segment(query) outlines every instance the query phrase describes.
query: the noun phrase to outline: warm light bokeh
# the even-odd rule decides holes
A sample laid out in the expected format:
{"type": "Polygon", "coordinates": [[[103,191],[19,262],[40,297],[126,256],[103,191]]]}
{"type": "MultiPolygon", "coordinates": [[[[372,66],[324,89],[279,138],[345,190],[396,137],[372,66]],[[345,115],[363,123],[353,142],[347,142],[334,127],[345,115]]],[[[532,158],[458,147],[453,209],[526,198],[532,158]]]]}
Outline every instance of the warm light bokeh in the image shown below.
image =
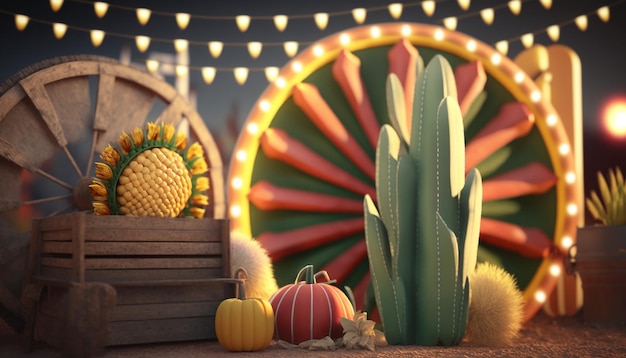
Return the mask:
{"type": "Polygon", "coordinates": [[[608,134],[613,137],[621,139],[626,138],[626,95],[613,97],[605,102],[602,110],[601,117],[604,127],[608,134]]]}

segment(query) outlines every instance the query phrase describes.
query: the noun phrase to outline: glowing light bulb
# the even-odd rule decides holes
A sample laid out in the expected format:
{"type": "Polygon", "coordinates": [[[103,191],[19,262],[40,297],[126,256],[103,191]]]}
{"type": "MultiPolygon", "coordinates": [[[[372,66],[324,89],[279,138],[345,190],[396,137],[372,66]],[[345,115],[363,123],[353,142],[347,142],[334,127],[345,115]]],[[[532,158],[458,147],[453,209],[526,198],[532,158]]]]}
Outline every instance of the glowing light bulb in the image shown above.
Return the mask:
{"type": "Polygon", "coordinates": [[[393,3],[388,5],[388,10],[393,19],[398,19],[401,17],[403,9],[403,5],[400,3],[393,3]]]}
{"type": "Polygon", "coordinates": [[[319,57],[323,55],[324,54],[324,50],[323,46],[319,45],[314,46],[313,48],[313,52],[316,57],[319,57]]]}
{"type": "Polygon", "coordinates": [[[15,17],[15,25],[16,27],[19,31],[23,31],[27,26],[29,22],[29,17],[24,15],[18,14],[16,14],[15,17]]]}
{"type": "Polygon", "coordinates": [[[559,152],[561,155],[565,155],[569,153],[570,151],[570,147],[567,143],[563,143],[561,144],[560,144],[558,148],[559,148],[559,152]]]}
{"type": "Polygon", "coordinates": [[[327,26],[329,18],[329,14],[327,13],[317,13],[315,14],[314,15],[314,20],[316,24],[316,25],[320,30],[324,30],[327,26]]]}
{"type": "Polygon", "coordinates": [[[233,69],[234,73],[234,76],[238,84],[241,85],[245,84],[246,81],[249,73],[249,69],[246,67],[237,67],[233,69]]]}
{"type": "Polygon", "coordinates": [[[525,48],[529,48],[533,45],[534,41],[534,36],[532,33],[528,33],[521,36],[521,41],[523,45],[525,48]]]}
{"type": "Polygon", "coordinates": [[[243,185],[243,180],[239,177],[235,177],[231,182],[231,186],[235,189],[241,189],[243,185]]]}
{"type": "Polygon", "coordinates": [[[255,123],[249,123],[246,127],[247,132],[251,135],[255,135],[258,133],[259,129],[258,125],[255,123]]]}
{"type": "Polygon", "coordinates": [[[430,17],[434,14],[436,7],[436,2],[432,0],[428,0],[426,1],[422,1],[422,4],[421,2],[423,12],[429,17],[430,17]]]}
{"type": "Polygon", "coordinates": [[[460,7],[464,10],[468,10],[471,4],[471,0],[457,0],[458,3],[460,7]]]}
{"type": "Polygon", "coordinates": [[[246,32],[249,27],[251,18],[247,15],[238,15],[240,16],[236,16],[236,22],[238,29],[242,32],[246,32]]]}
{"type": "Polygon", "coordinates": [[[157,60],[149,59],[147,60],[146,61],[146,67],[148,71],[152,73],[156,73],[157,72],[159,67],[159,63],[157,60]]]}
{"type": "Polygon", "coordinates": [[[259,103],[259,107],[262,112],[267,112],[271,107],[270,102],[267,100],[263,100],[259,103]]]}
{"type": "Polygon", "coordinates": [[[441,41],[445,38],[444,33],[441,29],[437,29],[434,34],[434,37],[437,41],[441,41]]]}
{"type": "Polygon", "coordinates": [[[401,29],[401,32],[402,36],[407,37],[411,35],[412,31],[410,26],[408,25],[403,25],[401,29]]]}
{"type": "Polygon", "coordinates": [[[178,77],[182,77],[187,75],[189,71],[188,67],[183,65],[176,65],[175,70],[176,74],[178,77]]]}
{"type": "Polygon", "coordinates": [[[550,274],[554,277],[558,277],[561,273],[561,267],[559,266],[560,265],[555,263],[551,265],[549,269],[550,274]]]}
{"type": "Polygon", "coordinates": [[[525,75],[521,70],[514,75],[514,80],[517,84],[521,84],[524,80],[525,79],[525,75]]]}
{"type": "Polygon", "coordinates": [[[362,24],[365,22],[366,18],[367,12],[365,8],[356,8],[352,10],[352,14],[354,19],[357,24],[362,24]]]}
{"type": "Polygon", "coordinates": [[[491,60],[492,64],[497,65],[501,64],[502,56],[500,53],[495,53],[491,56],[491,60]]]}
{"type": "Polygon", "coordinates": [[[302,63],[298,61],[296,61],[292,63],[292,70],[297,73],[301,72],[303,67],[302,63]]]}
{"type": "Polygon", "coordinates": [[[565,249],[569,249],[573,244],[573,240],[571,236],[564,236],[561,241],[561,247],[565,249]]]}
{"type": "Polygon", "coordinates": [[[445,27],[449,30],[453,31],[456,29],[457,25],[457,18],[455,17],[446,17],[448,18],[444,18],[443,22],[445,27]]]}
{"type": "Polygon", "coordinates": [[[517,15],[521,12],[521,1],[519,0],[512,0],[508,2],[508,7],[512,14],[517,15]]]}
{"type": "Polygon", "coordinates": [[[346,46],[351,42],[350,36],[346,33],[342,33],[339,38],[341,45],[346,46]]]}
{"type": "Polygon", "coordinates": [[[224,46],[223,42],[219,41],[212,41],[208,43],[209,51],[211,54],[213,58],[218,58],[221,54],[224,46]]]}
{"type": "Polygon", "coordinates": [[[178,26],[181,30],[185,30],[187,27],[189,23],[190,19],[190,14],[188,13],[176,13],[176,21],[178,26]]]}
{"type": "Polygon", "coordinates": [[[146,25],[148,22],[150,18],[151,14],[151,10],[150,10],[146,8],[137,8],[136,10],[136,14],[138,21],[141,25],[146,25]]]}
{"type": "Polygon", "coordinates": [[[567,172],[565,176],[565,180],[568,184],[572,184],[575,183],[576,179],[576,174],[573,172],[567,172]]]}
{"type": "Polygon", "coordinates": [[[268,66],[270,67],[265,67],[264,71],[266,78],[270,83],[273,82],[277,79],[279,72],[279,68],[275,66],[268,66]]]}
{"type": "Polygon", "coordinates": [[[499,52],[503,55],[506,55],[508,51],[508,41],[504,40],[503,40],[496,43],[495,46],[498,51],[499,52]]]}
{"type": "Polygon", "coordinates": [[[175,39],[174,42],[174,47],[176,51],[176,52],[180,53],[186,51],[188,48],[188,40],[184,39],[175,39]]]}
{"type": "Polygon", "coordinates": [[[101,2],[97,1],[98,2],[94,2],[94,11],[97,17],[99,18],[103,18],[106,14],[108,10],[109,6],[109,4],[105,2],[101,2]]]}
{"type": "Polygon", "coordinates": [[[605,23],[609,21],[610,17],[610,11],[609,6],[603,6],[597,10],[597,14],[600,19],[605,23]]]}
{"type": "Polygon", "coordinates": [[[53,32],[56,38],[58,39],[62,39],[64,36],[67,30],[67,25],[62,23],[53,23],[53,32]]]}
{"type": "Polygon", "coordinates": [[[585,31],[587,29],[588,25],[588,19],[586,15],[581,15],[575,18],[575,22],[577,26],[581,31],[585,31]]]}
{"type": "Polygon", "coordinates": [[[476,50],[477,46],[476,42],[473,40],[469,40],[466,45],[466,49],[471,52],[474,52],[476,50]]]}
{"type": "Polygon", "coordinates": [[[257,41],[252,41],[254,42],[248,42],[247,46],[248,50],[249,53],[252,58],[255,59],[259,57],[262,51],[262,43],[257,41]]]}
{"type": "Polygon", "coordinates": [[[95,29],[90,31],[90,35],[91,41],[94,47],[99,47],[103,41],[105,36],[105,32],[101,30],[95,30],[95,29]]]}
{"type": "Polygon", "coordinates": [[[275,84],[278,88],[282,88],[286,87],[287,83],[286,79],[283,77],[280,76],[276,79],[275,84]]]}
{"type": "Polygon", "coordinates": [[[201,69],[203,79],[205,83],[210,85],[214,81],[216,74],[216,68],[207,66],[208,67],[202,67],[202,71],[201,69]]]}
{"type": "Polygon", "coordinates": [[[531,101],[535,103],[539,102],[541,100],[542,96],[540,91],[539,90],[535,90],[531,92],[530,97],[531,101]]]}
{"type": "Polygon", "coordinates": [[[541,5],[542,4],[545,9],[549,10],[551,8],[552,4],[552,0],[540,0],[541,5]]]}
{"type": "Polygon", "coordinates": [[[557,122],[557,117],[555,114],[551,114],[546,117],[546,122],[549,127],[553,127],[557,122]]]}
{"type": "Polygon", "coordinates": [[[480,13],[481,17],[485,24],[490,25],[493,23],[494,19],[494,9],[492,8],[487,8],[480,11],[480,13]]]}
{"type": "Polygon", "coordinates": [[[230,207],[230,211],[229,211],[232,218],[239,218],[241,215],[241,207],[238,205],[233,205],[230,207]]]}
{"type": "Polygon", "coordinates": [[[284,50],[287,55],[287,56],[292,57],[296,55],[298,51],[298,42],[294,41],[286,41],[283,46],[284,48],[284,50]]]}
{"type": "Polygon", "coordinates": [[[536,301],[540,303],[544,303],[546,301],[547,297],[545,292],[541,290],[537,290],[539,291],[536,291],[534,297],[536,301]]]}
{"type": "Polygon", "coordinates": [[[551,40],[555,42],[556,42],[559,40],[560,34],[560,29],[559,25],[552,25],[547,28],[547,33],[551,40]]]}
{"type": "Polygon", "coordinates": [[[64,1],[62,0],[50,0],[50,5],[52,10],[55,12],[59,11],[62,6],[64,1]]]}
{"type": "Polygon", "coordinates": [[[373,26],[370,30],[370,34],[372,38],[379,38],[381,35],[381,31],[379,27],[377,26],[373,26]]]}
{"type": "Polygon", "coordinates": [[[236,152],[235,156],[236,160],[240,162],[244,162],[247,158],[247,153],[244,149],[240,149],[236,152]]]}
{"type": "Polygon", "coordinates": [[[577,214],[578,212],[578,208],[577,204],[573,203],[569,203],[571,204],[568,204],[566,209],[568,214],[571,216],[573,216],[577,214]]]}
{"type": "Polygon", "coordinates": [[[273,17],[274,23],[274,24],[278,31],[283,32],[286,28],[288,24],[288,17],[285,15],[277,15],[273,17]]]}
{"type": "Polygon", "coordinates": [[[135,37],[135,42],[136,46],[141,53],[146,52],[149,47],[151,41],[150,37],[141,35],[139,35],[135,37]]]}

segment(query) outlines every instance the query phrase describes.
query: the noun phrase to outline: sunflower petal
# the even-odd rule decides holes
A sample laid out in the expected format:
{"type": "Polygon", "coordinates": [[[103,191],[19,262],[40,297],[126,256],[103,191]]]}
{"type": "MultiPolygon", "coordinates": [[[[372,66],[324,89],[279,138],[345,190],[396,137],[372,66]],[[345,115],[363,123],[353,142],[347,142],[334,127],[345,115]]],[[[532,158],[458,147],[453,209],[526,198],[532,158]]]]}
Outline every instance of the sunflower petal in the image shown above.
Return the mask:
{"type": "Polygon", "coordinates": [[[101,179],[109,180],[112,178],[113,174],[111,167],[107,164],[105,163],[97,162],[95,163],[96,167],[95,169],[96,177],[97,177],[101,179]]]}

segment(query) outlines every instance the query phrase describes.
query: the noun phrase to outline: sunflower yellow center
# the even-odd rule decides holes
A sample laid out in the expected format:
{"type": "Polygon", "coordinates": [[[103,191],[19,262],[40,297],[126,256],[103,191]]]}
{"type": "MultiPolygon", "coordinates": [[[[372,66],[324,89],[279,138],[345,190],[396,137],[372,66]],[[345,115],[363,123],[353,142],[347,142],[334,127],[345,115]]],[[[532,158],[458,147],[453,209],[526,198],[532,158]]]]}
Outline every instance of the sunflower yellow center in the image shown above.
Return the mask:
{"type": "Polygon", "coordinates": [[[117,199],[120,213],[124,215],[145,216],[176,217],[185,207],[193,190],[190,174],[186,167],[184,160],[178,153],[167,148],[160,147],[146,150],[137,155],[124,169],[119,179],[117,187],[117,199]]]}

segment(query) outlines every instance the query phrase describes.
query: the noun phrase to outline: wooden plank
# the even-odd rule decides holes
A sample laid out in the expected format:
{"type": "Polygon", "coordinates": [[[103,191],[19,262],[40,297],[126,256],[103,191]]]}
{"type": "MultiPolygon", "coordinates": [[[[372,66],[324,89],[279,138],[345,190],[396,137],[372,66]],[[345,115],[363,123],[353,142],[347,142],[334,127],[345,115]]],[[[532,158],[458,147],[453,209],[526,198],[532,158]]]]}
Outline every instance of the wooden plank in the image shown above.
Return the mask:
{"type": "Polygon", "coordinates": [[[185,269],[196,268],[221,268],[223,264],[223,260],[219,257],[194,257],[180,258],[176,257],[172,258],[167,258],[163,257],[157,258],[87,258],[85,264],[86,270],[94,270],[113,269],[120,270],[143,269],[174,269],[181,268],[185,269]]]}
{"type": "Polygon", "coordinates": [[[64,258],[60,257],[41,257],[41,266],[44,267],[49,267],[64,268],[69,270],[70,272],[73,266],[73,261],[71,257],[64,258]]]}
{"type": "Polygon", "coordinates": [[[69,215],[84,215],[88,227],[93,231],[109,230],[113,228],[120,230],[160,230],[178,232],[176,231],[196,230],[205,232],[208,234],[224,231],[224,228],[228,228],[228,220],[204,219],[178,218],[138,217],[113,215],[107,216],[97,216],[92,214],[78,213],[69,215]]]}
{"type": "Polygon", "coordinates": [[[151,304],[158,303],[174,303],[207,301],[220,302],[227,298],[235,297],[235,289],[233,285],[219,284],[214,285],[161,287],[157,286],[147,287],[136,287],[114,286],[117,291],[117,305],[151,304]]]}
{"type": "Polygon", "coordinates": [[[34,219],[40,222],[40,231],[45,232],[59,230],[71,230],[71,217],[78,214],[74,213],[72,214],[68,214],[56,216],[46,217],[48,218],[34,219]]]}
{"type": "Polygon", "coordinates": [[[46,315],[39,312],[35,324],[35,334],[36,340],[44,342],[52,346],[60,349],[63,347],[65,338],[65,330],[63,324],[64,320],[46,315]]]}
{"type": "Polygon", "coordinates": [[[71,231],[71,227],[66,228],[68,229],[52,230],[42,231],[42,240],[47,241],[65,241],[70,242],[72,238],[71,231]]]}
{"type": "Polygon", "coordinates": [[[93,256],[97,255],[104,256],[124,255],[125,256],[135,255],[140,256],[155,256],[196,255],[220,255],[222,252],[222,243],[213,243],[199,242],[195,243],[175,242],[160,242],[156,243],[152,242],[93,242],[89,241],[85,243],[85,256],[93,256]]]}
{"type": "Polygon", "coordinates": [[[40,276],[53,279],[58,279],[68,281],[68,282],[72,280],[72,270],[70,269],[56,267],[48,266],[40,266],[39,269],[40,276]]]}
{"type": "Polygon", "coordinates": [[[46,241],[44,240],[41,244],[40,254],[44,254],[48,253],[59,254],[66,254],[71,255],[73,252],[73,246],[72,242],[68,241],[61,242],[57,241],[46,241]]]}
{"type": "Polygon", "coordinates": [[[214,316],[216,312],[217,308],[221,301],[216,301],[212,302],[196,302],[174,303],[141,304],[131,305],[118,305],[116,306],[110,319],[111,322],[120,321],[154,320],[159,319],[184,318],[191,317],[214,316]]]}
{"type": "Polygon", "coordinates": [[[147,280],[153,280],[155,281],[163,279],[167,280],[182,279],[204,279],[214,277],[221,277],[222,269],[220,266],[219,268],[193,269],[147,269],[125,270],[88,270],[86,273],[86,281],[95,282],[104,282],[114,284],[117,282],[147,280]]]}
{"type": "Polygon", "coordinates": [[[190,340],[211,339],[215,339],[215,320],[213,316],[206,317],[186,318],[143,321],[125,321],[111,322],[106,343],[107,346],[159,342],[186,341],[190,340]]]}
{"type": "MultiPolygon", "coordinates": [[[[128,229],[111,226],[107,229],[97,230],[93,227],[89,227],[86,239],[87,242],[92,241],[96,242],[101,241],[120,242],[125,241],[150,242],[217,242],[216,237],[220,237],[213,232],[202,229],[198,229],[188,228],[178,231],[166,229],[148,228],[141,229],[137,228],[128,229]]],[[[188,220],[186,219],[178,219],[181,220],[188,220]]]]}

